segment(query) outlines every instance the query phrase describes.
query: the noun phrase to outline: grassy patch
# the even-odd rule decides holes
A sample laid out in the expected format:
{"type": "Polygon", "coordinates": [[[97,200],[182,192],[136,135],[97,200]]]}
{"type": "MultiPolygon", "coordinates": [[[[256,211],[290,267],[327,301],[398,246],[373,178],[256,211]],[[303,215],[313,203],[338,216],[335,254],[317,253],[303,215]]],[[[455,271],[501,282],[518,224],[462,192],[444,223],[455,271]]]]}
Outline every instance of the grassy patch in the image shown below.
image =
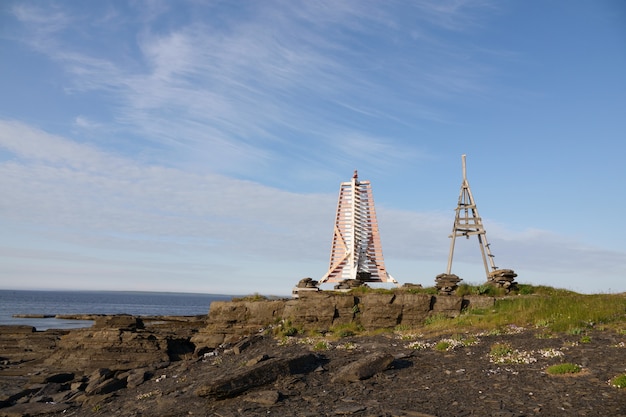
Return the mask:
{"type": "Polygon", "coordinates": [[[513,353],[513,349],[512,348],[509,344],[501,343],[496,343],[491,346],[490,351],[490,356],[497,357],[503,357],[507,355],[509,355],[513,353]]]}
{"type": "Polygon", "coordinates": [[[316,342],[313,346],[313,350],[317,351],[321,351],[330,349],[330,345],[324,340],[323,340],[316,342]]]}
{"type": "Polygon", "coordinates": [[[581,372],[581,367],[578,365],[570,363],[561,363],[563,364],[558,364],[550,366],[546,369],[546,372],[551,375],[573,374],[581,372]]]}
{"type": "Polygon", "coordinates": [[[609,382],[610,385],[616,388],[626,388],[626,374],[621,374],[611,379],[609,382]]]}
{"type": "Polygon", "coordinates": [[[255,294],[239,297],[234,297],[233,296],[232,301],[261,301],[268,300],[268,297],[265,296],[258,293],[253,293],[255,294]]]}
{"type": "Polygon", "coordinates": [[[439,313],[428,316],[423,323],[427,326],[440,326],[447,327],[449,326],[451,322],[449,317],[444,314],[439,313]]]}
{"type": "Polygon", "coordinates": [[[298,327],[293,326],[291,321],[287,320],[288,321],[283,321],[278,324],[274,329],[274,335],[281,337],[291,337],[295,336],[299,333],[301,333],[301,329],[296,328],[298,327]]]}
{"type": "Polygon", "coordinates": [[[434,349],[438,351],[448,351],[452,345],[450,341],[445,340],[441,340],[435,344],[434,349]]]}
{"type": "Polygon", "coordinates": [[[626,297],[619,294],[583,295],[561,290],[548,290],[549,287],[541,287],[541,295],[519,296],[512,296],[496,300],[494,308],[489,310],[468,310],[448,324],[451,329],[455,327],[455,323],[469,325],[474,328],[489,330],[511,324],[541,328],[545,332],[568,332],[572,334],[582,335],[591,328],[612,323],[616,325],[626,322],[626,297]]]}
{"type": "Polygon", "coordinates": [[[354,322],[350,322],[350,323],[338,325],[331,327],[331,332],[336,336],[341,338],[354,336],[362,333],[365,329],[358,323],[354,322]]]}

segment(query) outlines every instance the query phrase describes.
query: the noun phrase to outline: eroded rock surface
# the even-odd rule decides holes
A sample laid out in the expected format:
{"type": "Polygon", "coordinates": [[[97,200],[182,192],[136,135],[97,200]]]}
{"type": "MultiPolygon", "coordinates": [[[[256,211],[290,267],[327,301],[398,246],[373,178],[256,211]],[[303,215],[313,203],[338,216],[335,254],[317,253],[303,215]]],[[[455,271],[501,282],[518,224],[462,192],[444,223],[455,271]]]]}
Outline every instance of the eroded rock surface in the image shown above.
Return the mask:
{"type": "MultiPolygon", "coordinates": [[[[580,335],[564,334],[541,338],[537,330],[512,327],[496,334],[465,334],[461,328],[456,335],[420,336],[420,327],[411,328],[407,323],[421,323],[431,314],[455,315],[468,301],[454,296],[433,297],[423,294],[397,293],[371,297],[330,294],[321,298],[303,297],[304,304],[321,312],[318,321],[291,300],[247,301],[217,305],[210,313],[223,312],[221,316],[190,318],[101,317],[91,329],[38,332],[26,327],[0,326],[0,416],[142,416],[360,416],[550,416],[555,415],[626,416],[626,392],[610,386],[607,380],[626,371],[626,334],[610,330],[588,332],[583,343],[580,335]],[[379,326],[376,336],[342,337],[321,331],[339,323],[348,324],[358,320],[363,327],[379,326]],[[582,373],[570,376],[550,376],[544,371],[549,365],[566,362],[582,365],[582,373]],[[500,362],[490,353],[495,344],[505,344],[519,356],[517,361],[500,362]],[[287,320],[307,331],[288,336],[273,333],[287,320]],[[213,348],[203,344],[212,334],[222,341],[213,348]]],[[[476,307],[487,308],[493,305],[493,299],[479,298],[468,300],[476,307]]]]}

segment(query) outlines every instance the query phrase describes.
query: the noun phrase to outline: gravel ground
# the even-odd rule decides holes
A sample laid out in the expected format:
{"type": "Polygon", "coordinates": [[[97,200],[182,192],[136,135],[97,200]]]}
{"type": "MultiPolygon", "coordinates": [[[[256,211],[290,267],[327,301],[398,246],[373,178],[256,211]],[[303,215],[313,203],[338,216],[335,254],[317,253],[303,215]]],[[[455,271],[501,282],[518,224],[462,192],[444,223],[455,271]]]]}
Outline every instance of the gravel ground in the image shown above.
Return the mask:
{"type": "Polygon", "coordinates": [[[613,388],[607,381],[626,372],[626,336],[613,331],[596,331],[581,335],[566,334],[554,335],[512,327],[499,334],[471,334],[425,338],[419,335],[386,334],[332,340],[305,338],[288,338],[282,341],[269,337],[260,337],[238,354],[228,349],[196,359],[174,362],[137,387],[123,389],[108,395],[92,397],[80,407],[69,407],[48,415],[64,416],[345,416],[626,416],[626,389],[613,388]],[[276,370],[276,376],[263,383],[251,376],[242,390],[225,399],[197,396],[198,389],[217,379],[236,385],[227,378],[243,374],[271,360],[314,352],[314,362],[308,370],[276,370]],[[374,375],[354,382],[339,382],[336,377],[347,365],[382,353],[394,356],[391,364],[380,370],[372,364],[374,375]],[[555,376],[546,373],[547,366],[571,362],[582,367],[579,373],[555,376]]]}

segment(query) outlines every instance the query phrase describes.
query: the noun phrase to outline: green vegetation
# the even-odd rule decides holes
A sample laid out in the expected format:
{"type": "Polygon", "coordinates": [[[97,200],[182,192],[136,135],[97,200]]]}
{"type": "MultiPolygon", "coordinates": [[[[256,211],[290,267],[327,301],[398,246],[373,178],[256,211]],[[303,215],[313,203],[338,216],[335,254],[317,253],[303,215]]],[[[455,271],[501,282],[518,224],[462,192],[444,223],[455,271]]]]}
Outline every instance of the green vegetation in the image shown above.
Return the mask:
{"type": "Polygon", "coordinates": [[[509,325],[528,326],[543,329],[544,333],[557,332],[568,332],[572,334],[582,335],[588,330],[599,325],[605,327],[609,325],[619,326],[626,322],[626,297],[622,294],[605,294],[587,295],[577,294],[569,291],[552,289],[548,287],[534,287],[535,295],[523,296],[513,296],[497,299],[494,308],[489,310],[479,309],[470,309],[448,323],[448,327],[453,328],[463,327],[489,330],[501,328],[509,325]]]}
{"type": "Polygon", "coordinates": [[[552,375],[573,374],[581,372],[581,367],[575,364],[569,363],[560,364],[549,366],[546,370],[547,373],[552,375]]]}
{"type": "Polygon", "coordinates": [[[287,320],[288,321],[281,321],[274,329],[274,335],[281,337],[291,337],[295,336],[299,333],[301,333],[301,330],[293,326],[291,321],[287,320]]]}
{"type": "Polygon", "coordinates": [[[480,285],[476,285],[465,283],[461,283],[458,287],[456,291],[456,295],[460,296],[477,295],[482,295],[487,296],[498,297],[505,296],[507,293],[505,289],[497,287],[493,285],[485,284],[480,285]]]}
{"type": "Polygon", "coordinates": [[[509,355],[513,353],[513,349],[512,348],[509,344],[503,343],[496,343],[491,346],[490,351],[490,356],[495,357],[503,357],[507,355],[509,355]]]}
{"type": "MultiPolygon", "coordinates": [[[[563,332],[581,336],[581,343],[588,343],[591,339],[585,334],[592,329],[606,330],[612,328],[619,332],[626,332],[623,327],[626,323],[626,296],[622,294],[595,294],[591,295],[579,294],[571,291],[544,286],[534,286],[526,284],[518,284],[518,295],[512,295],[497,297],[494,307],[486,308],[470,308],[455,318],[450,318],[443,314],[433,314],[424,321],[425,329],[431,333],[453,333],[461,330],[465,331],[478,330],[486,331],[492,334],[506,333],[509,326],[533,327],[541,330],[540,338],[552,338],[554,333],[563,332]]],[[[461,284],[456,294],[479,294],[495,296],[499,289],[491,285],[477,285],[461,284]]],[[[427,294],[437,290],[432,287],[425,288],[395,289],[399,291],[427,294]]],[[[380,292],[380,289],[369,289],[370,292],[380,292]]],[[[395,331],[402,331],[402,326],[395,331]]]]}
{"type": "Polygon", "coordinates": [[[610,385],[616,388],[626,388],[626,374],[621,374],[611,379],[609,382],[610,385]]]}
{"type": "Polygon", "coordinates": [[[259,301],[268,300],[268,297],[260,294],[258,293],[253,293],[255,294],[239,297],[234,297],[233,296],[232,301],[259,301]]]}
{"type": "Polygon", "coordinates": [[[336,336],[340,338],[354,336],[363,332],[364,332],[364,328],[360,324],[356,322],[352,322],[344,324],[338,325],[331,327],[330,331],[336,336]]]}
{"type": "Polygon", "coordinates": [[[330,347],[330,345],[324,340],[319,340],[313,347],[313,349],[316,351],[328,350],[330,347]]]}
{"type": "MultiPolygon", "coordinates": [[[[422,326],[417,326],[420,332],[431,336],[475,332],[483,332],[490,335],[507,334],[526,328],[537,329],[536,338],[549,339],[560,333],[580,336],[579,343],[591,343],[591,330],[614,331],[620,334],[626,334],[626,294],[599,294],[587,295],[550,287],[521,284],[517,288],[520,295],[509,295],[502,297],[496,297],[495,305],[484,308],[468,308],[455,318],[451,318],[445,314],[432,314],[425,319],[422,326]]],[[[357,320],[350,323],[334,326],[323,331],[324,336],[331,333],[334,338],[341,338],[367,334],[371,335],[395,331],[401,333],[418,330],[417,328],[399,325],[392,329],[384,328],[366,331],[357,320]]],[[[392,290],[361,287],[351,291],[362,294],[371,293],[429,293],[435,288],[397,288],[392,290]]],[[[296,328],[289,321],[278,323],[273,330],[277,336],[287,337],[305,334],[301,328],[296,328]]],[[[461,286],[459,292],[465,294],[483,293],[487,290],[483,287],[496,288],[490,285],[480,286],[466,284],[461,286]]],[[[360,312],[361,306],[357,304],[354,311],[356,317],[360,312]]],[[[264,299],[257,294],[245,299],[264,299]]]]}
{"type": "Polygon", "coordinates": [[[446,340],[442,340],[438,342],[437,342],[435,346],[434,347],[435,350],[440,351],[445,351],[449,350],[452,345],[452,344],[450,341],[446,340]]]}
{"type": "Polygon", "coordinates": [[[393,288],[372,288],[368,286],[359,286],[361,287],[356,287],[351,289],[349,293],[357,295],[368,294],[392,294],[396,292],[397,290],[393,288]]]}

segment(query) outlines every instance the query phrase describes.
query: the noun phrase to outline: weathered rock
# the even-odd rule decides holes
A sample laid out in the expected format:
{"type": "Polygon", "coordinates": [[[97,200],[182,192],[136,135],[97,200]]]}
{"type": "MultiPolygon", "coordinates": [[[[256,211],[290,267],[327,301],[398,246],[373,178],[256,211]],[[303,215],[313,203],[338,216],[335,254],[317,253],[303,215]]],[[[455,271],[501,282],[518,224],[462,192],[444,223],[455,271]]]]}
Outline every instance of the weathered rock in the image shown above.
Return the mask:
{"type": "Polygon", "coordinates": [[[277,403],[280,399],[280,393],[275,390],[266,390],[264,391],[260,391],[248,394],[244,399],[244,401],[255,403],[266,406],[271,406],[277,403]]]}
{"type": "Polygon", "coordinates": [[[156,337],[152,332],[141,330],[128,330],[113,328],[77,329],[62,337],[58,342],[57,348],[44,363],[49,366],[61,367],[66,370],[77,371],[89,371],[99,368],[108,368],[114,370],[123,370],[144,367],[170,360],[168,337],[156,337]]]}
{"type": "Polygon", "coordinates": [[[36,332],[34,327],[30,326],[12,325],[7,326],[0,326],[0,356],[6,364],[14,364],[31,361],[36,358],[41,358],[53,350],[61,337],[69,332],[68,330],[49,330],[42,332],[36,332]]]}
{"type": "Polygon", "coordinates": [[[0,417],[19,417],[36,416],[54,413],[59,413],[72,407],[70,405],[61,403],[59,404],[36,402],[32,403],[19,404],[9,407],[0,409],[0,417]]]}
{"type": "Polygon", "coordinates": [[[141,369],[135,369],[119,375],[119,379],[126,379],[128,389],[129,388],[135,388],[143,383],[147,380],[154,374],[153,371],[145,368],[141,369]]]}
{"type": "Polygon", "coordinates": [[[253,358],[246,362],[246,366],[253,366],[260,362],[268,360],[270,358],[267,354],[263,354],[253,358]]]}
{"type": "Polygon", "coordinates": [[[98,384],[91,385],[91,383],[86,387],[85,392],[88,395],[102,395],[111,393],[118,390],[126,387],[126,379],[111,378],[103,381],[98,384]]]}
{"type": "Polygon", "coordinates": [[[224,376],[210,383],[200,387],[196,391],[196,395],[203,397],[220,398],[227,398],[236,396],[253,388],[266,385],[273,382],[280,376],[310,372],[317,366],[317,357],[311,353],[307,353],[283,358],[273,358],[259,363],[251,368],[245,368],[233,374],[224,376]]]}
{"type": "Polygon", "coordinates": [[[28,402],[31,396],[40,390],[41,386],[36,385],[26,388],[26,389],[15,387],[9,392],[4,392],[0,393],[0,408],[9,406],[16,403],[21,403],[28,402]]]}
{"type": "Polygon", "coordinates": [[[495,297],[490,297],[474,295],[467,295],[463,297],[463,308],[472,309],[494,308],[495,303],[495,297]]]}
{"type": "Polygon", "coordinates": [[[423,324],[424,320],[428,317],[434,297],[432,295],[424,294],[398,293],[394,302],[402,306],[400,324],[413,327],[423,324]]]}
{"type": "Polygon", "coordinates": [[[458,288],[458,284],[461,280],[457,275],[453,274],[442,273],[442,274],[437,275],[435,281],[435,285],[441,295],[450,295],[458,288]]]}
{"type": "Polygon", "coordinates": [[[517,289],[517,284],[514,280],[517,275],[513,270],[509,269],[499,269],[489,273],[487,283],[491,285],[495,285],[496,287],[503,288],[508,292],[517,289]]]}
{"type": "Polygon", "coordinates": [[[300,280],[296,286],[298,288],[317,288],[319,284],[319,282],[309,277],[300,280]]]}
{"type": "Polygon", "coordinates": [[[74,379],[75,375],[74,373],[66,372],[63,372],[59,373],[55,373],[46,377],[43,382],[50,383],[63,383],[71,381],[74,379]]]}
{"type": "Polygon", "coordinates": [[[131,330],[135,330],[144,328],[143,321],[139,318],[135,316],[127,315],[108,315],[106,316],[100,316],[95,318],[95,323],[92,328],[96,329],[105,328],[110,329],[131,330]]]}
{"type": "Polygon", "coordinates": [[[5,326],[0,326],[0,335],[9,334],[13,334],[34,333],[36,330],[36,328],[32,326],[20,325],[3,325],[5,326]]]}
{"type": "Polygon", "coordinates": [[[369,294],[365,294],[359,297],[359,301],[360,321],[364,328],[368,330],[379,328],[392,328],[400,323],[402,310],[402,305],[394,302],[396,297],[395,294],[384,294],[373,293],[369,294]]]}
{"type": "Polygon", "coordinates": [[[299,299],[289,300],[285,302],[283,314],[283,318],[293,323],[297,323],[308,329],[323,330],[327,330],[332,326],[336,313],[335,305],[337,296],[322,292],[312,292],[310,293],[301,294],[299,299]]]}
{"type": "Polygon", "coordinates": [[[258,332],[268,325],[279,321],[283,314],[285,302],[281,300],[267,300],[263,299],[254,301],[215,301],[211,303],[206,327],[202,329],[189,340],[196,346],[196,354],[205,348],[214,349],[224,343],[237,343],[243,335],[250,335],[258,332]]]}
{"type": "Polygon", "coordinates": [[[52,396],[58,393],[63,390],[67,390],[68,387],[63,385],[59,383],[48,383],[43,385],[32,397],[29,402],[48,402],[52,400],[52,396]]]}
{"type": "Polygon", "coordinates": [[[452,318],[456,317],[460,315],[462,304],[463,299],[461,297],[453,296],[434,297],[434,302],[432,306],[431,314],[437,314],[452,318]]]}
{"type": "Polygon", "coordinates": [[[355,288],[364,287],[368,287],[366,283],[361,280],[357,279],[345,279],[340,282],[334,286],[335,291],[336,290],[349,290],[355,288]]]}
{"type": "Polygon", "coordinates": [[[387,369],[394,359],[393,355],[387,353],[375,352],[353,362],[340,369],[332,379],[333,382],[355,382],[369,378],[378,373],[387,369]]]}

